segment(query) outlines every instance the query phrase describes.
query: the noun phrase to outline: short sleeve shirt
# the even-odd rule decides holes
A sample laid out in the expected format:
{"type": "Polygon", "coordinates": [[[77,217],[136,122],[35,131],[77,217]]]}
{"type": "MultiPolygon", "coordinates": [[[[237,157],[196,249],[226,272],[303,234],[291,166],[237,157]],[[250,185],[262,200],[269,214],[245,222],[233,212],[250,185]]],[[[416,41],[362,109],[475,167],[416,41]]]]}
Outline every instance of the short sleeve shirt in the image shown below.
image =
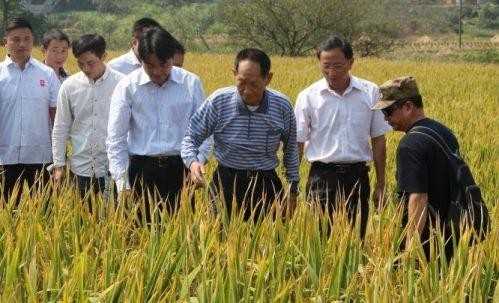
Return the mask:
{"type": "MultiPolygon", "coordinates": [[[[429,138],[423,135],[411,133],[407,133],[401,140],[397,150],[396,159],[397,166],[396,175],[399,196],[407,202],[409,194],[414,193],[427,193],[430,206],[436,211],[445,214],[447,211],[450,198],[450,191],[452,171],[447,157],[438,145],[429,138]]],[[[422,126],[430,128],[438,133],[452,150],[459,150],[458,142],[452,131],[442,124],[429,118],[425,118],[415,123],[411,128],[418,126],[422,126]]]]}
{"type": "Polygon", "coordinates": [[[19,164],[35,164],[50,163],[52,159],[49,108],[56,108],[57,98],[60,82],[53,69],[33,58],[29,60],[23,70],[7,56],[4,62],[0,62],[0,165],[19,164]]]}
{"type": "Polygon", "coordinates": [[[297,122],[297,141],[305,144],[304,156],[311,162],[318,161],[326,163],[347,163],[371,161],[373,157],[369,140],[382,135],[391,130],[380,110],[371,110],[379,97],[379,90],[376,84],[363,79],[351,76],[349,86],[341,96],[331,89],[325,78],[314,83],[299,94],[297,100],[295,108],[295,114],[297,122]]]}

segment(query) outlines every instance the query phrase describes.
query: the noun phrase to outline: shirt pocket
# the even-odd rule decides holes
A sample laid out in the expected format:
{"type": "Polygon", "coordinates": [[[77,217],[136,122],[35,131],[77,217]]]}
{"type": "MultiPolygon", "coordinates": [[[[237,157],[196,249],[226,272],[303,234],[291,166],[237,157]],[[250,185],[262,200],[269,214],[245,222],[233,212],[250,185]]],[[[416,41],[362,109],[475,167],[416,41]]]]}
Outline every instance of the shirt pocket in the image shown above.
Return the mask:
{"type": "Polygon", "coordinates": [[[27,105],[34,110],[41,110],[46,111],[49,107],[49,81],[45,78],[32,78],[30,82],[26,82],[29,89],[25,88],[22,93],[23,93],[23,100],[27,100],[27,105]]]}
{"type": "Polygon", "coordinates": [[[268,154],[274,154],[278,150],[281,139],[284,133],[284,126],[283,124],[274,122],[275,123],[269,123],[268,122],[269,126],[266,132],[265,149],[265,153],[268,154]]]}

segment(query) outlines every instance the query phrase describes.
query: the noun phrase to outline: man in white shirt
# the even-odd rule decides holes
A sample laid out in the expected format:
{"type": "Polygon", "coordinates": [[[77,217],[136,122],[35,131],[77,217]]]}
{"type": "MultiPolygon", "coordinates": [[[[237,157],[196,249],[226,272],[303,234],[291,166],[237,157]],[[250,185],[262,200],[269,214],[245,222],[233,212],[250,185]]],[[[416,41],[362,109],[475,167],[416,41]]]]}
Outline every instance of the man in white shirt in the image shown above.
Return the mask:
{"type": "Polygon", "coordinates": [[[63,176],[66,163],[66,146],[69,138],[73,149],[70,161],[70,168],[76,178],[80,194],[82,198],[92,186],[95,192],[104,191],[108,174],[108,163],[105,142],[107,135],[107,127],[111,97],[115,87],[124,75],[107,67],[104,61],[106,54],[106,43],[103,37],[99,35],[91,34],[82,36],[72,44],[72,51],[82,72],[69,77],[61,86],[58,98],[57,107],[52,139],[53,143],[53,158],[54,162],[53,179],[59,181],[63,176]]]}
{"type": "Polygon", "coordinates": [[[312,164],[307,185],[307,195],[319,202],[323,209],[328,210],[330,215],[338,207],[337,202],[345,201],[349,217],[354,222],[360,202],[360,236],[364,237],[368,218],[370,189],[367,162],[374,160],[376,175],[376,184],[374,196],[378,202],[382,198],[385,184],[385,168],[386,148],[385,133],[391,129],[380,111],[370,111],[379,97],[378,87],[374,83],[349,75],[353,62],[353,51],[350,44],[338,37],[334,36],[320,44],[316,52],[324,78],[314,83],[299,94],[295,109],[297,121],[297,136],[301,156],[305,152],[305,157],[312,164]]]}
{"type": "Polygon", "coordinates": [[[68,72],[63,68],[66,62],[68,57],[68,51],[70,46],[70,42],[69,38],[65,33],[60,30],[55,29],[45,33],[42,39],[42,51],[44,55],[44,63],[52,68],[55,72],[62,84],[69,76],[68,72]]]}
{"type": "Polygon", "coordinates": [[[6,28],[6,35],[4,39],[8,54],[5,60],[0,63],[0,166],[3,166],[4,184],[3,196],[7,200],[18,179],[21,186],[25,180],[29,186],[34,184],[36,175],[40,173],[45,181],[48,176],[43,167],[52,161],[50,130],[52,118],[55,110],[60,83],[54,71],[49,67],[31,57],[33,45],[33,34],[31,25],[24,18],[14,18],[6,28]]]}
{"type": "MultiPolygon", "coordinates": [[[[185,70],[171,66],[175,50],[173,37],[161,28],[154,28],[145,32],[141,38],[138,51],[143,67],[135,71],[120,81],[115,90],[112,98],[108,129],[107,148],[111,174],[116,183],[119,192],[130,189],[135,184],[135,193],[147,195],[147,191],[157,191],[161,199],[160,208],[165,205],[170,212],[179,207],[177,198],[184,181],[185,168],[180,155],[181,145],[191,117],[204,100],[204,94],[199,77],[185,70]]],[[[197,160],[204,163],[210,149],[206,145],[197,160]]],[[[146,220],[150,221],[149,202],[146,198],[146,220]]]]}
{"type": "MultiPolygon", "coordinates": [[[[157,27],[161,28],[161,25],[153,19],[149,18],[143,18],[136,21],[133,26],[132,33],[132,39],[131,44],[132,46],[129,52],[119,57],[113,59],[108,62],[108,66],[115,70],[127,75],[141,67],[141,63],[138,57],[138,50],[140,37],[146,30],[157,27]]],[[[174,41],[174,45],[175,51],[173,59],[173,66],[182,67],[184,62],[185,49],[179,41],[172,37],[174,41]]]]}
{"type": "Polygon", "coordinates": [[[108,62],[108,66],[117,71],[123,74],[127,75],[141,67],[141,63],[138,57],[138,46],[140,38],[143,32],[149,29],[156,27],[161,27],[159,23],[153,19],[149,18],[141,18],[134,23],[132,30],[132,35],[131,48],[129,52],[119,57],[113,59],[108,62]]]}

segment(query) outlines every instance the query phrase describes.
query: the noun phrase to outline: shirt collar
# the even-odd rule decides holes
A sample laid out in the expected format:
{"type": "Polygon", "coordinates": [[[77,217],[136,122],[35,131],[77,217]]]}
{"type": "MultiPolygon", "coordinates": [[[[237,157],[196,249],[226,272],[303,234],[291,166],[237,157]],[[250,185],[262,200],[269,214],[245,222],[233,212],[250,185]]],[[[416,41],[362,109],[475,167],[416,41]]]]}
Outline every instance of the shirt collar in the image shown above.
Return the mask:
{"type": "Polygon", "coordinates": [[[130,50],[127,54],[127,57],[126,57],[129,63],[135,66],[139,66],[143,65],[141,63],[131,48],[130,50]]]}
{"type": "MultiPolygon", "coordinates": [[[[180,69],[176,67],[172,67],[170,74],[168,79],[163,86],[167,83],[171,81],[181,84],[182,82],[182,77],[180,69]]],[[[141,67],[140,72],[138,76],[138,85],[144,85],[148,83],[152,82],[149,76],[145,71],[143,67],[141,67]]]]}
{"type": "MultiPolygon", "coordinates": [[[[19,66],[13,61],[9,55],[6,55],[5,62],[7,67],[13,65],[17,67],[19,66]]],[[[29,67],[31,64],[32,66],[34,62],[32,61],[34,60],[32,56],[31,55],[25,66],[25,68],[29,67]]]]}
{"type": "Polygon", "coordinates": [[[87,75],[83,74],[85,78],[91,86],[92,85],[98,85],[105,81],[108,77],[110,73],[110,70],[108,66],[106,64],[106,67],[104,73],[100,78],[95,81],[94,81],[86,76],[87,75]]]}
{"type": "MultiPolygon", "coordinates": [[[[61,80],[68,78],[69,76],[65,69],[63,68],[65,67],[61,67],[56,73],[60,81],[61,80]]],[[[43,64],[44,64],[48,66],[48,65],[45,61],[44,59],[43,64]]]]}
{"type": "MultiPolygon", "coordinates": [[[[350,81],[349,85],[343,94],[343,96],[344,96],[351,92],[354,88],[358,90],[364,91],[364,87],[361,83],[356,77],[352,76],[350,76],[350,81]]],[[[325,93],[323,92],[338,94],[332,90],[329,86],[329,84],[325,78],[323,78],[320,83],[320,87],[319,88],[321,93],[325,93]]]]}
{"type": "Polygon", "coordinates": [[[262,101],[257,109],[254,111],[249,110],[247,106],[243,101],[239,93],[236,88],[235,96],[237,104],[238,112],[241,114],[247,114],[255,112],[262,113],[267,113],[269,105],[269,94],[267,90],[265,90],[262,101]]]}

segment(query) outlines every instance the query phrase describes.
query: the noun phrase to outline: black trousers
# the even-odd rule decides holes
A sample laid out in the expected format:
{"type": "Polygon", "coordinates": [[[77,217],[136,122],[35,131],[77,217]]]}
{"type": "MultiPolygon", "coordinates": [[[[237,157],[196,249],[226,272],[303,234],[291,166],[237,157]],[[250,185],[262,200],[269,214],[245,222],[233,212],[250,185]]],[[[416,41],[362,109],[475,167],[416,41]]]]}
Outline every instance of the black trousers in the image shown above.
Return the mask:
{"type": "MultiPolygon", "coordinates": [[[[30,188],[34,185],[36,180],[42,181],[42,184],[44,184],[50,180],[50,176],[45,168],[47,164],[16,164],[12,165],[3,165],[4,184],[3,197],[7,203],[17,181],[22,190],[23,183],[26,182],[30,188]]],[[[16,205],[19,201],[20,191],[16,200],[16,205]]]]}
{"type": "Polygon", "coordinates": [[[250,219],[254,210],[255,214],[254,220],[257,220],[259,215],[267,213],[276,199],[280,199],[282,192],[282,183],[274,170],[242,170],[226,167],[219,165],[215,171],[210,186],[210,190],[214,199],[223,192],[223,199],[230,217],[232,210],[232,203],[234,198],[237,208],[243,211],[244,220],[250,219]]]}
{"type": "MultiPolygon", "coordinates": [[[[446,224],[445,219],[436,212],[429,209],[425,226],[424,226],[420,235],[420,239],[427,261],[430,261],[432,241],[435,241],[436,233],[439,233],[445,243],[443,251],[438,252],[446,255],[446,260],[450,261],[454,253],[454,240],[457,244],[460,238],[459,231],[455,231],[454,235],[450,225],[446,224]],[[434,235],[432,238],[432,232],[434,235]]],[[[405,207],[402,219],[402,228],[406,228],[408,223],[408,203],[405,201],[405,207]]],[[[405,250],[406,238],[404,238],[400,246],[401,250],[405,250]]],[[[436,243],[437,247],[439,244],[437,241],[436,243]]]]}
{"type": "Polygon", "coordinates": [[[348,216],[352,224],[355,224],[358,209],[360,203],[360,235],[363,240],[365,235],[367,224],[369,208],[370,187],[368,174],[369,168],[364,162],[349,164],[339,164],[316,162],[312,163],[306,188],[308,198],[319,202],[323,211],[328,211],[330,217],[338,207],[338,203],[346,203],[345,207],[348,213],[348,216]]]}
{"type": "Polygon", "coordinates": [[[95,195],[99,194],[105,194],[106,190],[106,179],[103,177],[98,178],[75,175],[75,180],[77,185],[80,198],[84,199],[87,204],[91,213],[93,208],[92,206],[91,199],[86,195],[92,190],[95,195]]]}
{"type": "Polygon", "coordinates": [[[77,183],[79,193],[81,198],[85,197],[86,193],[90,191],[91,189],[96,194],[101,193],[102,195],[105,191],[106,187],[106,181],[104,177],[97,178],[75,175],[75,176],[77,183]]]}
{"type": "Polygon", "coordinates": [[[134,193],[140,197],[144,194],[145,200],[146,220],[150,223],[150,207],[154,208],[151,202],[155,203],[162,211],[164,208],[171,213],[178,209],[179,205],[179,198],[187,171],[180,156],[164,156],[160,157],[140,156],[130,156],[129,174],[130,180],[134,193]],[[153,197],[157,194],[161,200],[149,201],[148,196],[148,191],[153,197]]]}

